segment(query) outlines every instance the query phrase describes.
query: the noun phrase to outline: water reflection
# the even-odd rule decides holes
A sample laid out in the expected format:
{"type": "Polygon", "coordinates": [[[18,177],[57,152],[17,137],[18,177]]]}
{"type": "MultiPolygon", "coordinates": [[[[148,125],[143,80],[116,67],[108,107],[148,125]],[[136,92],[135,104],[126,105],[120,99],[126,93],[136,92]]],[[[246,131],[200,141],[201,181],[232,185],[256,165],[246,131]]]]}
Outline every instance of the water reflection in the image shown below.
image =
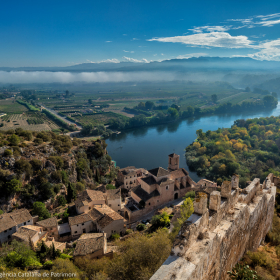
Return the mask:
{"type": "MultiPolygon", "coordinates": [[[[263,112],[247,112],[239,114],[226,114],[213,116],[213,115],[179,121],[178,122],[147,127],[142,127],[123,132],[118,135],[113,135],[108,139],[106,141],[108,145],[107,148],[109,155],[116,161],[118,166],[122,167],[131,166],[141,167],[149,169],[154,168],[159,166],[167,168],[168,164],[168,154],[175,152],[180,155],[180,167],[183,167],[189,170],[184,156],[184,149],[196,139],[196,130],[201,129],[204,131],[210,130],[214,130],[225,127],[231,127],[236,119],[245,119],[258,117],[279,116],[280,112],[280,107],[279,103],[276,109],[263,112]]],[[[190,172],[190,176],[196,181],[198,181],[200,177],[194,172],[190,172]]]]}

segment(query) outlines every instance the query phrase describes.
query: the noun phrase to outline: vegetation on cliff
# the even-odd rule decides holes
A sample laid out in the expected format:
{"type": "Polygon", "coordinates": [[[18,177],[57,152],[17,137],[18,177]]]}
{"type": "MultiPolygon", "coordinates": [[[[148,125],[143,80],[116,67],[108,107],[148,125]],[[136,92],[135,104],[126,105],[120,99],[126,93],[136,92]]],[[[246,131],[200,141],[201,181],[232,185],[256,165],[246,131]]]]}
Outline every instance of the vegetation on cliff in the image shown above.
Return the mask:
{"type": "Polygon", "coordinates": [[[7,202],[16,195],[16,203],[12,207],[24,206],[28,207],[36,201],[57,200],[58,205],[64,205],[66,200],[70,201],[76,197],[77,192],[84,190],[85,187],[94,188],[100,183],[108,184],[116,177],[117,169],[111,164],[111,157],[107,154],[105,141],[92,141],[94,142],[82,141],[75,138],[71,140],[70,136],[62,135],[58,135],[52,132],[42,132],[38,133],[25,131],[19,128],[19,129],[8,131],[4,133],[0,133],[0,190],[5,201],[1,204],[4,211],[11,207],[7,202]],[[66,191],[66,187],[68,190],[68,195],[64,198],[66,191]]]}
{"type": "Polygon", "coordinates": [[[191,170],[195,170],[200,176],[204,176],[209,179],[217,181],[219,185],[223,180],[227,180],[235,173],[240,175],[240,185],[245,188],[246,182],[258,177],[263,181],[269,173],[274,173],[276,176],[280,176],[280,158],[279,154],[280,144],[280,117],[270,117],[268,118],[259,118],[244,120],[236,120],[231,128],[225,128],[214,131],[208,131],[204,133],[202,130],[197,130],[197,140],[187,147],[185,155],[187,160],[187,163],[191,170]]]}

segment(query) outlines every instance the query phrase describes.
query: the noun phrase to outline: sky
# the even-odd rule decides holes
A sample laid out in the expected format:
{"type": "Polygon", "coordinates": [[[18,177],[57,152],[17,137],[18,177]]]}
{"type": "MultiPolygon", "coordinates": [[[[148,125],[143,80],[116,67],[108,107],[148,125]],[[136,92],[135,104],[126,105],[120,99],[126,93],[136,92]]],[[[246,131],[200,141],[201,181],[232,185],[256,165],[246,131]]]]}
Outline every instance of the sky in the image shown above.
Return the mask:
{"type": "Polygon", "coordinates": [[[184,0],[162,1],[152,0],[124,0],[120,1],[110,0],[97,1],[49,0],[10,0],[1,2],[0,19],[0,67],[43,66],[69,66],[74,64],[107,62],[118,63],[122,61],[141,62],[159,61],[168,59],[207,56],[234,57],[245,56],[260,60],[280,60],[280,1],[241,0],[198,0],[194,1],[184,0]]]}

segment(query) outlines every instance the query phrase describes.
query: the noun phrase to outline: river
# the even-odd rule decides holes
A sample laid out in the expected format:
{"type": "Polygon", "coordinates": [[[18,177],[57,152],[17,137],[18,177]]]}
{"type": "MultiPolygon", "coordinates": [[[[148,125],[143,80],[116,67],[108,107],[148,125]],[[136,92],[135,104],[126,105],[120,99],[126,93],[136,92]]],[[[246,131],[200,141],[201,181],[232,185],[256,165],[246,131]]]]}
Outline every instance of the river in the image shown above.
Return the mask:
{"type": "Polygon", "coordinates": [[[201,178],[194,172],[190,172],[184,156],[184,149],[196,139],[196,130],[201,129],[204,131],[211,130],[215,130],[219,128],[228,128],[232,126],[235,120],[240,119],[245,119],[263,117],[276,116],[280,116],[280,103],[278,103],[277,108],[268,111],[256,112],[251,112],[240,114],[217,115],[207,116],[195,119],[189,119],[162,125],[143,127],[132,129],[113,136],[106,140],[108,153],[117,164],[121,168],[128,166],[143,167],[141,168],[150,169],[158,167],[168,168],[168,155],[174,152],[175,153],[180,155],[180,167],[182,167],[189,171],[191,177],[194,181],[198,181],[201,178]]]}

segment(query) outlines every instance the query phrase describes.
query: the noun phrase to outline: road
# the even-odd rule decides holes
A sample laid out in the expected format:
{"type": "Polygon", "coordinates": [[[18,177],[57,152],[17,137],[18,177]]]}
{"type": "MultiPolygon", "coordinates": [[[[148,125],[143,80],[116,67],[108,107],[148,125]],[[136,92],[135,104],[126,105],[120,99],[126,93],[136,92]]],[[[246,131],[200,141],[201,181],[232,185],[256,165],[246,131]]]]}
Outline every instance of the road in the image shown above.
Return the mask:
{"type": "Polygon", "coordinates": [[[82,127],[76,124],[75,123],[68,120],[64,117],[60,116],[57,112],[44,106],[43,105],[38,103],[38,105],[42,107],[42,109],[44,109],[55,115],[57,117],[70,125],[74,125],[75,126],[80,130],[82,129],[82,127]]]}

